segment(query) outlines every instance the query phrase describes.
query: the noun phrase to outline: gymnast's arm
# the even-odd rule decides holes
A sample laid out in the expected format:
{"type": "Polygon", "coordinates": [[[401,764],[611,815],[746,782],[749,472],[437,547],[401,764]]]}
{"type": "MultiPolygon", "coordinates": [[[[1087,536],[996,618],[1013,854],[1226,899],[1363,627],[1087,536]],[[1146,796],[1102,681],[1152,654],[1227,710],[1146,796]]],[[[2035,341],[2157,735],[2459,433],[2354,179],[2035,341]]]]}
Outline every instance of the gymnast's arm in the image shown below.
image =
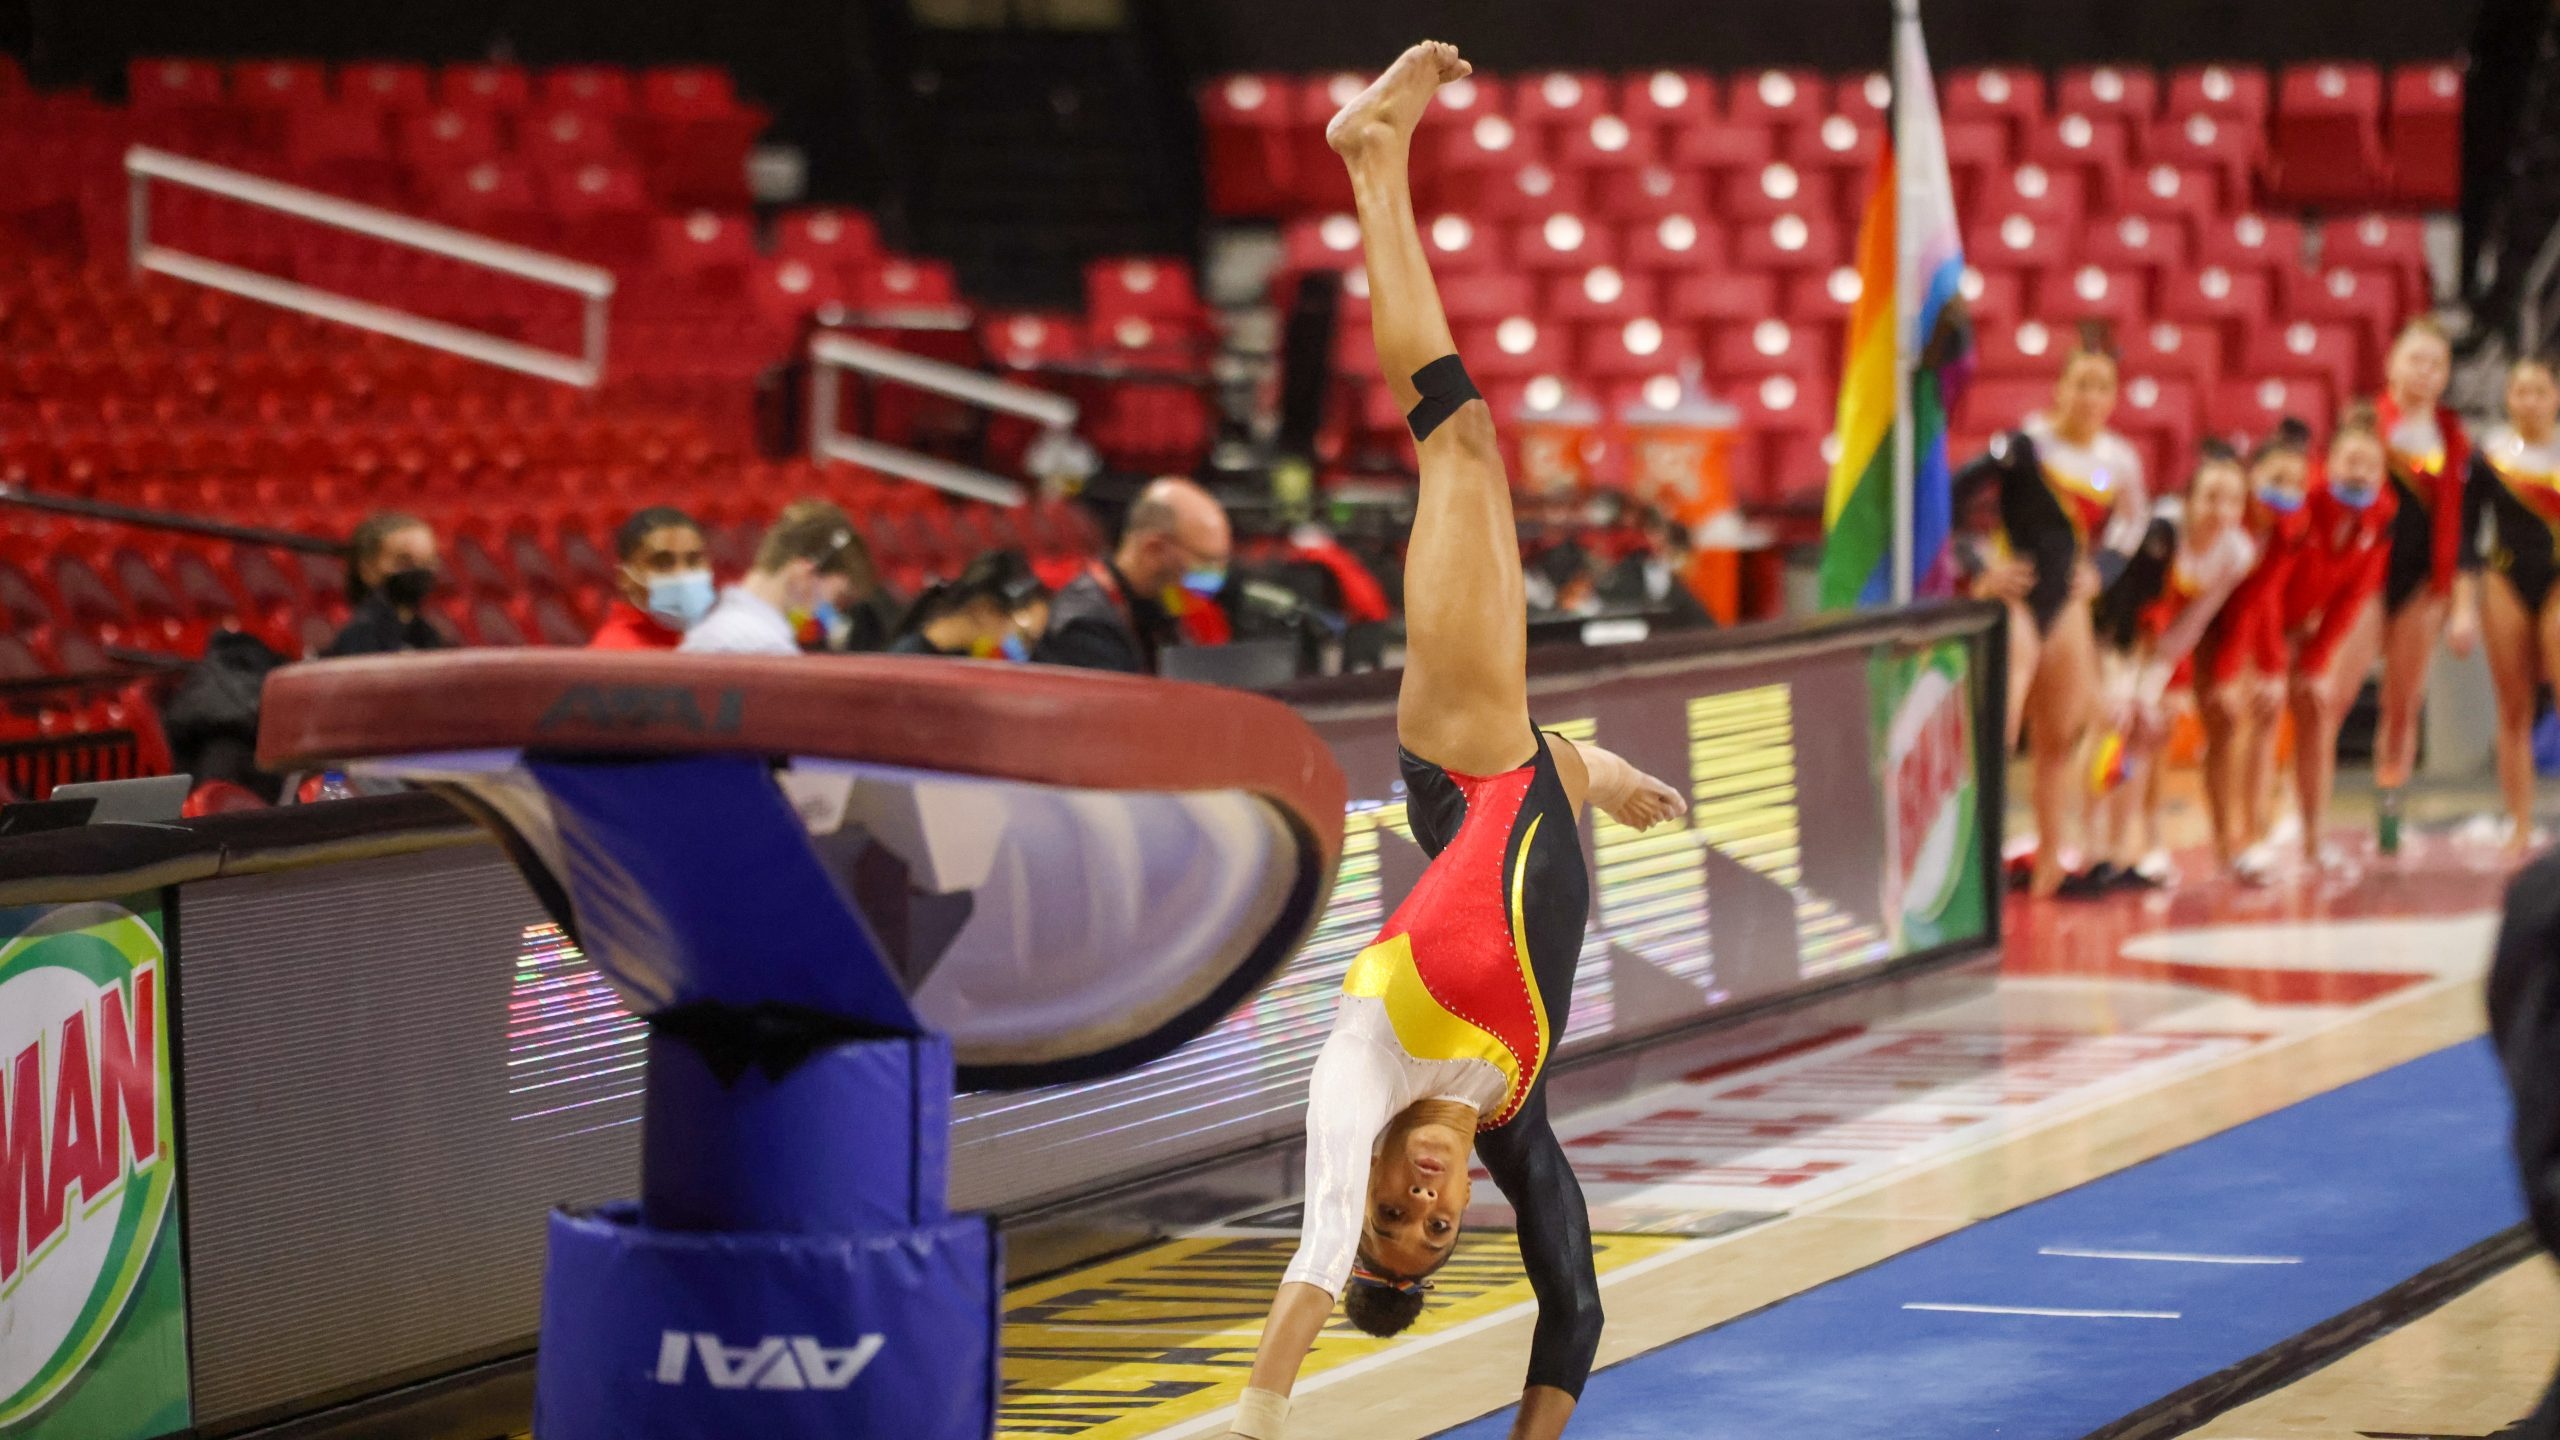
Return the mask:
{"type": "Polygon", "coordinates": [[[1613,752],[1589,742],[1566,740],[1558,735],[1559,747],[1553,747],[1559,774],[1569,796],[1594,807],[1621,824],[1640,831],[1687,813],[1687,799],[1664,781],[1644,773],[1613,752]]]}
{"type": "Polygon", "coordinates": [[[1539,1305],[1520,1414],[1512,1433],[1515,1440],[1542,1440],[1560,1434],[1588,1377],[1604,1325],[1586,1203],[1547,1115],[1544,1085],[1539,1085],[1509,1124],[1478,1134],[1477,1154],[1516,1213],[1518,1248],[1539,1305]]]}
{"type": "Polygon", "coordinates": [[[1321,1052],[1310,1080],[1301,1243],[1275,1298],[1248,1380],[1249,1389],[1287,1396],[1305,1358],[1330,1315],[1355,1260],[1362,1228],[1372,1147],[1396,1108],[1396,1062],[1365,1037],[1342,1028],[1341,1016],[1321,1052]]]}

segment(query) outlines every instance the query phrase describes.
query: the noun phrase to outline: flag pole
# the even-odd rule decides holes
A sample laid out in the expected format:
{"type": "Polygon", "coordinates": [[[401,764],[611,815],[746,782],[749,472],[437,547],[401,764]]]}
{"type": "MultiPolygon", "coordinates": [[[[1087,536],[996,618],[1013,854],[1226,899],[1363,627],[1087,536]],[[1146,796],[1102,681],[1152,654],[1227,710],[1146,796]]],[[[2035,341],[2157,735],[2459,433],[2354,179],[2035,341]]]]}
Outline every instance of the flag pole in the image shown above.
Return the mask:
{"type": "Polygon", "coordinates": [[[1892,124],[1898,162],[1895,166],[1895,365],[1895,417],[1893,427],[1891,598],[1894,605],[1910,605],[1914,595],[1914,492],[1916,484],[1915,420],[1912,389],[1917,360],[1911,322],[1918,309],[1911,288],[1917,281],[1912,250],[1914,169],[1900,150],[1903,138],[1912,133],[1911,114],[1919,99],[1903,81],[1908,69],[1902,51],[1918,27],[1918,0],[1894,0],[1892,124]]]}

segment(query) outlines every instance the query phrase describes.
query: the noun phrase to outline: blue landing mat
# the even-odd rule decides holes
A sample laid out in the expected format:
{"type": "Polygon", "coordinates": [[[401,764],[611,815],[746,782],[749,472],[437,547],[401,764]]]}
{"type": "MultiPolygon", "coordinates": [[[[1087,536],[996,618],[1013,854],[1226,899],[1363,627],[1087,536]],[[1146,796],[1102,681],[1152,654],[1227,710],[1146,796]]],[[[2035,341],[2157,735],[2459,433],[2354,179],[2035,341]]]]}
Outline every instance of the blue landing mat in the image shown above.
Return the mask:
{"type": "MultiPolygon", "coordinates": [[[[1610,1367],[1592,1377],[1568,1433],[1576,1440],[1970,1440],[1986,1436],[2073,1440],[2360,1304],[2524,1219],[2507,1143],[2510,1107],[2485,1040],[2428,1055],[1931,1243],[1724,1325],[1610,1367]],[[2143,1313],[2177,1318],[2107,1318],[1908,1310],[1914,1304],[2143,1313]],[[2299,1261],[2250,1264],[2065,1257],[2053,1249],[2299,1261]]],[[[1444,1433],[1456,1440],[1500,1440],[1510,1423],[1508,1410],[1444,1433]]]]}

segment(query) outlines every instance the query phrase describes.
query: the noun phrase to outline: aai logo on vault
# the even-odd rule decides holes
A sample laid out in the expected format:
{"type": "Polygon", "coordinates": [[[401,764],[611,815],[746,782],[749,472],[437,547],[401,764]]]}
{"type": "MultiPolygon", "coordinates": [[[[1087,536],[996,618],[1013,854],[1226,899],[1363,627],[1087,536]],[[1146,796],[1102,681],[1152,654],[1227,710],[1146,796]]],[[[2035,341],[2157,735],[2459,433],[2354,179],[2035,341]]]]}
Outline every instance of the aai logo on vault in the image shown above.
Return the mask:
{"type": "Polygon", "coordinates": [[[664,1330],[654,1378],[661,1385],[680,1386],[688,1383],[689,1362],[698,1355],[701,1378],[716,1390],[840,1391],[849,1387],[875,1357],[885,1340],[880,1333],[865,1334],[851,1347],[828,1348],[809,1335],[766,1336],[749,1345],[730,1346],[714,1333],[664,1330]]]}

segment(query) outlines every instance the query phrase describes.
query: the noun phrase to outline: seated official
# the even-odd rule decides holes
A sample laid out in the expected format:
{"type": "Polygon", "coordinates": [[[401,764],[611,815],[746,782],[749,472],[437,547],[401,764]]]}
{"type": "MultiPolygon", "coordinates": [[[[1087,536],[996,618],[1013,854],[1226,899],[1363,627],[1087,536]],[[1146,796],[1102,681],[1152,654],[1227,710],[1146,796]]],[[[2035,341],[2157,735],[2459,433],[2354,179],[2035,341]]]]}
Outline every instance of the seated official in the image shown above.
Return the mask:
{"type": "Polygon", "coordinates": [[[877,591],[869,555],[848,514],[830,501],[806,499],[789,504],[762,538],[748,575],[724,590],[710,612],[687,632],[678,648],[682,653],[802,654],[804,629],[812,646],[823,646],[845,623],[840,606],[877,591]]]}
{"type": "Polygon", "coordinates": [[[1150,484],[1129,510],[1120,542],[1109,561],[1094,561],[1087,572],[1057,592],[1047,630],[1032,657],[1042,663],[1151,675],[1158,672],[1161,651],[1182,638],[1165,601],[1184,592],[1207,601],[1223,590],[1233,537],[1224,507],[1204,489],[1186,480],[1167,478],[1150,484]]]}
{"type": "Polygon", "coordinates": [[[616,533],[616,597],[587,648],[615,650],[675,650],[689,629],[708,614],[716,602],[705,537],[698,523],[682,510],[654,505],[632,515],[616,533]]]}
{"type": "Polygon", "coordinates": [[[428,616],[424,606],[442,578],[435,532],[421,518],[389,510],[370,515],[358,524],[349,541],[347,593],[354,607],[350,619],[320,652],[328,658],[444,648],[452,643],[428,616]]]}
{"type": "Polygon", "coordinates": [[[998,551],[977,558],[953,581],[933,586],[918,598],[901,624],[899,636],[889,647],[890,653],[1026,661],[1049,625],[1050,593],[1018,551],[998,551]]]}
{"type": "Polygon", "coordinates": [[[1688,529],[1662,512],[1648,507],[1638,517],[1645,548],[1627,555],[1601,575],[1597,588],[1598,599],[1609,609],[1653,612],[1664,630],[1713,626],[1714,618],[1686,582],[1692,550],[1688,529]]]}

